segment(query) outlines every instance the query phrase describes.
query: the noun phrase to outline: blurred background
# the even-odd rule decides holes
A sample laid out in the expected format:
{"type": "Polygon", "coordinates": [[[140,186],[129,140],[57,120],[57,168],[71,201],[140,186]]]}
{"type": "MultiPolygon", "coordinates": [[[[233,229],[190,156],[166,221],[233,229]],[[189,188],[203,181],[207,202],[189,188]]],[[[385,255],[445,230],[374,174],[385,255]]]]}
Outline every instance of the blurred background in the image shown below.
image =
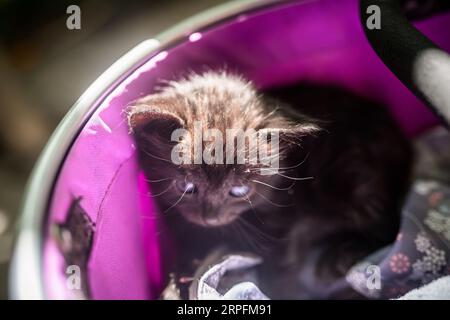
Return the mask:
{"type": "Polygon", "coordinates": [[[142,0],[87,0],[81,1],[69,0],[0,0],[0,299],[7,299],[7,273],[15,227],[25,186],[27,179],[38,156],[52,132],[71,106],[89,85],[117,59],[141,41],[152,37],[182,20],[194,14],[223,2],[226,0],[166,0],[162,1],[142,0]],[[66,12],[67,6],[74,4],[81,8],[81,30],[67,30],[66,20],[69,16],[66,12]]]}

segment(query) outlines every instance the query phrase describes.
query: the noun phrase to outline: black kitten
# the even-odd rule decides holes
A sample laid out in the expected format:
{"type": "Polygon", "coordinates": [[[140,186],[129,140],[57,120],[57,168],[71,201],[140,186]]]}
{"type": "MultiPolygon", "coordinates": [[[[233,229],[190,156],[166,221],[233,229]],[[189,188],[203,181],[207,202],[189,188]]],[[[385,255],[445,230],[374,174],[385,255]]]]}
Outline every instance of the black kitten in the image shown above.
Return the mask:
{"type": "MultiPolygon", "coordinates": [[[[315,290],[322,284],[327,286],[343,276],[350,266],[375,249],[393,241],[399,226],[400,204],[408,182],[411,155],[408,143],[384,108],[337,88],[300,85],[266,92],[261,96],[250,82],[229,74],[210,72],[202,75],[193,75],[186,79],[170,83],[159,92],[138,100],[128,109],[129,123],[137,142],[142,166],[150,182],[152,193],[161,208],[162,216],[175,239],[179,252],[177,258],[177,273],[192,274],[195,267],[192,262],[195,258],[202,259],[217,246],[226,244],[232,250],[252,251],[266,259],[261,271],[264,292],[271,298],[332,297],[345,297],[344,292],[333,292],[326,295],[315,290]],[[260,132],[277,133],[266,140],[258,140],[258,146],[263,145],[269,152],[267,157],[256,163],[245,157],[246,163],[217,161],[213,163],[195,162],[173,163],[174,148],[178,148],[187,159],[195,159],[195,145],[190,138],[199,124],[201,130],[216,129],[224,136],[229,128],[245,131],[251,129],[260,132]],[[277,169],[261,174],[275,154],[277,169]],[[178,140],[171,134],[180,129],[189,134],[178,140]],[[274,145],[274,136],[279,143],[274,145]]],[[[216,137],[199,142],[204,155],[212,155],[214,159],[228,148],[232,148],[235,161],[241,151],[234,138],[225,140],[218,151],[216,137]]],[[[244,142],[244,154],[249,155],[253,150],[249,139],[244,142]]]]}

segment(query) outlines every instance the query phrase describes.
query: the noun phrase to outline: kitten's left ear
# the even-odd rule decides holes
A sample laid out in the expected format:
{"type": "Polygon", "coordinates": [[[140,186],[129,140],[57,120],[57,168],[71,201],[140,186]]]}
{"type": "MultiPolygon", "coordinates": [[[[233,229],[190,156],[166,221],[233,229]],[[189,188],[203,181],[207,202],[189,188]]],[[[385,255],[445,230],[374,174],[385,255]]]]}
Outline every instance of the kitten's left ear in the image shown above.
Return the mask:
{"type": "Polygon", "coordinates": [[[170,136],[174,129],[184,128],[184,121],[169,108],[166,101],[146,100],[145,103],[138,103],[128,107],[127,112],[129,129],[133,132],[135,136],[150,135],[154,137],[158,137],[162,140],[170,140],[170,136]]]}

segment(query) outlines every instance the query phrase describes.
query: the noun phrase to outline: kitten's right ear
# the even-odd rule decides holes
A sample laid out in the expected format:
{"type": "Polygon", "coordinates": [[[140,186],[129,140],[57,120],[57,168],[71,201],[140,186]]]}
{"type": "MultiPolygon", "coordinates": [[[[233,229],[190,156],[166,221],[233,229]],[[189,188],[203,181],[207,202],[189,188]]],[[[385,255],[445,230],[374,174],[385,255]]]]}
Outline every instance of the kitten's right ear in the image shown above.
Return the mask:
{"type": "Polygon", "coordinates": [[[157,105],[149,104],[137,104],[135,105],[129,106],[127,110],[128,124],[131,131],[136,137],[148,136],[157,137],[170,141],[170,138],[173,131],[184,127],[184,121],[174,113],[161,108],[157,105]]]}

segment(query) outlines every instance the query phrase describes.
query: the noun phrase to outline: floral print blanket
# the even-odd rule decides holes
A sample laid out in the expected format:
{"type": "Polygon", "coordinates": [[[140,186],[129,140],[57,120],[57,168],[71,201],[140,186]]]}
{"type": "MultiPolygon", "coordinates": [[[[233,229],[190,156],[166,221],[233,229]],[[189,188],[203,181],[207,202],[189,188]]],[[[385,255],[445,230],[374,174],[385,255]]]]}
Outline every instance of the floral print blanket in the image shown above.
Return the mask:
{"type": "MultiPolygon", "coordinates": [[[[377,251],[352,267],[344,278],[337,282],[345,287],[350,286],[367,298],[378,299],[450,299],[450,134],[445,128],[438,128],[426,134],[416,142],[416,164],[414,182],[403,207],[401,227],[394,243],[377,251]]],[[[216,260],[203,270],[199,269],[196,279],[190,287],[190,299],[237,299],[241,300],[268,299],[257,287],[258,280],[253,271],[253,267],[261,262],[259,258],[245,255],[225,255],[216,251],[216,260]],[[227,275],[230,270],[242,270],[241,278],[231,278],[231,282],[224,286],[222,282],[230,282],[227,275]],[[223,287],[232,289],[224,290],[223,287]]],[[[174,286],[176,294],[170,297],[179,299],[179,290],[174,286]]],[[[329,287],[322,290],[333,290],[329,287]]]]}
{"type": "Polygon", "coordinates": [[[439,278],[450,274],[450,187],[434,181],[417,181],[414,185],[404,207],[402,224],[395,243],[378,251],[352,268],[348,273],[346,278],[353,288],[369,298],[395,298],[439,278]]]}
{"type": "Polygon", "coordinates": [[[437,279],[450,274],[450,133],[444,128],[439,127],[423,135],[416,143],[416,154],[415,181],[403,208],[401,227],[395,243],[376,252],[355,266],[347,273],[346,280],[356,290],[370,298],[396,298],[412,290],[423,286],[437,279]]]}

